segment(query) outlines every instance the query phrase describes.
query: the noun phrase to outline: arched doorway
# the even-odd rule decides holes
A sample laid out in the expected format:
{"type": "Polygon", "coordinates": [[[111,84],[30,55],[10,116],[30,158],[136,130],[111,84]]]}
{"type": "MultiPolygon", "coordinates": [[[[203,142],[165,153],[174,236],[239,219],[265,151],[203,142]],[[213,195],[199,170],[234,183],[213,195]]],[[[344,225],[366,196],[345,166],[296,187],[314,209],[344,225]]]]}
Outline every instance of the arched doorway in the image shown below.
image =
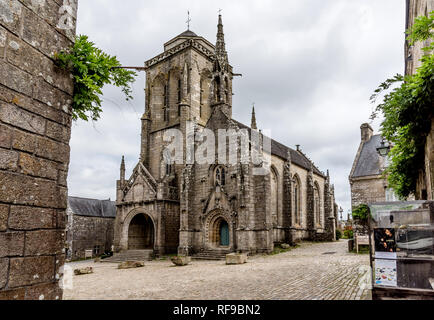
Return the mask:
{"type": "Polygon", "coordinates": [[[142,214],[138,214],[131,220],[128,231],[128,250],[136,250],[153,249],[154,245],[154,227],[153,223],[151,219],[148,215],[142,214]]]}
{"type": "Polygon", "coordinates": [[[229,227],[227,222],[223,220],[220,224],[219,230],[220,232],[220,246],[229,246],[229,227]]]}
{"type": "Polygon", "coordinates": [[[226,220],[222,218],[219,218],[213,223],[212,228],[211,237],[210,242],[211,242],[213,246],[220,247],[228,247],[230,244],[230,238],[229,225],[226,220]]]}

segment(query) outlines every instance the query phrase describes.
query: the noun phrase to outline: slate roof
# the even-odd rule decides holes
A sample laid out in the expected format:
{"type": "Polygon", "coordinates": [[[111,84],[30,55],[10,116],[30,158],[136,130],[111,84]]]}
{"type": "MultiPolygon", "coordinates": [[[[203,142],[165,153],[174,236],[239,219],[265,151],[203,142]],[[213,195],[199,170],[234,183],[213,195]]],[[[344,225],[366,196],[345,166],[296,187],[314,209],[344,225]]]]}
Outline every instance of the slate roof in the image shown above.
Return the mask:
{"type": "MultiPolygon", "coordinates": [[[[290,151],[292,164],[293,163],[297,165],[310,171],[311,165],[311,161],[302,153],[298,151],[292,149],[272,139],[271,142],[271,151],[272,155],[278,156],[284,160],[286,160],[288,155],[288,150],[290,151]]],[[[247,125],[232,119],[240,128],[251,129],[247,125]]],[[[314,164],[314,173],[321,176],[325,176],[314,164]]]]}
{"type": "Polygon", "coordinates": [[[69,196],[68,199],[68,204],[74,215],[91,217],[116,218],[116,209],[114,201],[106,200],[89,199],[87,198],[73,197],[69,196]]]}
{"type": "Polygon", "coordinates": [[[197,34],[196,34],[190,30],[186,30],[186,31],[177,36],[176,38],[179,37],[197,37],[197,34]]]}
{"type": "Polygon", "coordinates": [[[378,154],[377,147],[381,146],[382,139],[381,135],[373,135],[370,140],[364,143],[361,150],[359,157],[355,166],[354,172],[351,177],[353,178],[366,176],[377,175],[381,174],[381,156],[378,154]]]}

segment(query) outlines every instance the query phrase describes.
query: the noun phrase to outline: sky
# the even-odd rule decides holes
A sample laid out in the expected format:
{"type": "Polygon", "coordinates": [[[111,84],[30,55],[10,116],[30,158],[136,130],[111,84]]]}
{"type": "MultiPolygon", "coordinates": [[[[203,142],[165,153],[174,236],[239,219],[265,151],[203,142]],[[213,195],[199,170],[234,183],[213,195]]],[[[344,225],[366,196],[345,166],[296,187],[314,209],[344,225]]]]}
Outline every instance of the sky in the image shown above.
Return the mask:
{"type": "MultiPolygon", "coordinates": [[[[348,178],[360,141],[360,125],[368,121],[378,133],[380,120],[370,122],[369,117],[374,107],[368,99],[382,81],[404,70],[405,0],[271,0],[237,1],[179,0],[175,1],[103,0],[80,0],[78,10],[77,34],[87,34],[97,46],[111,55],[115,55],[125,66],[143,66],[145,61],[163,52],[163,44],[187,29],[187,11],[190,11],[190,29],[214,44],[216,39],[218,10],[222,9],[226,48],[235,73],[240,73],[244,76],[234,78],[233,118],[250,125],[252,103],[255,103],[256,116],[259,129],[271,130],[272,138],[292,148],[299,144],[304,152],[323,173],[329,169],[338,205],[344,209],[344,217],[351,207],[351,196],[348,178]]],[[[115,200],[121,157],[125,156],[128,177],[137,163],[140,152],[140,119],[144,111],[145,73],[140,72],[133,87],[134,100],[126,102],[119,88],[108,86],[103,89],[103,113],[98,123],[79,120],[73,124],[71,142],[71,158],[68,182],[70,196],[115,200]]]]}

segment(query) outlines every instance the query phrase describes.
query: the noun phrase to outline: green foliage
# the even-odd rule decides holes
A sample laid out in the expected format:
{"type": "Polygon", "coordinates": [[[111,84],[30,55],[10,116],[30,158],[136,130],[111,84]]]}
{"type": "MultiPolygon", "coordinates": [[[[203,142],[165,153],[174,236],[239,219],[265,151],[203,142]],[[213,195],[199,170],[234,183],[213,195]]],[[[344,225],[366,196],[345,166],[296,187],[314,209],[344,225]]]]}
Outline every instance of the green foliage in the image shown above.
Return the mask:
{"type": "Polygon", "coordinates": [[[344,232],[344,238],[347,239],[352,239],[354,235],[353,236],[353,231],[351,227],[349,227],[345,229],[344,232]]]}
{"type": "MultiPolygon", "coordinates": [[[[407,39],[411,46],[418,41],[424,41],[428,39],[432,39],[434,35],[434,10],[427,16],[421,16],[416,19],[412,27],[406,32],[408,36],[407,39]]],[[[424,51],[431,51],[428,46],[424,51]]]]}
{"type": "MultiPolygon", "coordinates": [[[[422,63],[414,75],[406,76],[398,75],[383,82],[371,97],[371,101],[375,103],[379,95],[386,91],[390,91],[384,97],[382,103],[377,106],[371,118],[375,119],[380,111],[384,116],[384,120],[381,125],[382,136],[393,145],[389,154],[390,164],[385,173],[388,177],[389,185],[400,198],[406,198],[415,191],[419,172],[424,166],[424,150],[426,139],[431,127],[431,120],[433,116],[434,80],[434,56],[431,52],[434,48],[434,42],[424,47],[425,55],[421,58],[422,63]],[[391,86],[401,84],[392,90],[391,86]]],[[[422,16],[417,18],[413,27],[407,31],[409,43],[413,44],[418,41],[434,40],[433,28],[434,24],[434,10],[429,17],[422,16]]]]}
{"type": "Polygon", "coordinates": [[[342,231],[338,229],[336,229],[336,240],[338,240],[342,238],[342,231]]]}
{"type": "Polygon", "coordinates": [[[369,207],[365,204],[362,204],[352,209],[354,210],[353,211],[352,214],[353,219],[361,224],[367,224],[369,219],[370,211],[369,207]]]}
{"type": "Polygon", "coordinates": [[[115,56],[110,56],[99,49],[84,35],[76,36],[75,44],[70,50],[57,53],[55,57],[57,64],[62,68],[71,72],[74,78],[74,93],[72,107],[72,116],[74,120],[80,118],[86,121],[90,118],[94,121],[98,120],[102,111],[101,106],[101,102],[102,89],[104,85],[109,84],[119,87],[125,95],[127,101],[133,98],[132,95],[131,85],[135,80],[136,73],[120,68],[121,65],[115,56]]]}

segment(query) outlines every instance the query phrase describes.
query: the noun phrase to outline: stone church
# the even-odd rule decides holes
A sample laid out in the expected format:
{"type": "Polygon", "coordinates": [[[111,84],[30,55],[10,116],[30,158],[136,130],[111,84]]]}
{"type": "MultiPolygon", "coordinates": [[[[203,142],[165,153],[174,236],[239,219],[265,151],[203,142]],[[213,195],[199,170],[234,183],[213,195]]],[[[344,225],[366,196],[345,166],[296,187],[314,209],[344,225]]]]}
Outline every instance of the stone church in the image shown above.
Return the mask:
{"type": "Polygon", "coordinates": [[[299,240],[334,241],[337,215],[333,186],[328,173],[321,172],[298,147],[293,150],[271,139],[270,170],[264,175],[252,174],[257,164],[243,162],[227,165],[217,162],[209,164],[186,162],[184,154],[184,164],[173,164],[165,159],[166,142],[164,136],[166,131],[174,128],[183,133],[184,144],[188,137],[187,122],[194,122],[194,134],[208,128],[217,134],[218,129],[246,130],[250,136],[254,132],[266,139],[257,128],[254,109],[250,128],[232,119],[232,81],[237,74],[233,73],[225,46],[222,18],[219,14],[216,46],[189,29],[164,44],[164,52],[145,62],[146,78],[146,97],[145,110],[142,120],[140,159],[128,180],[125,176],[125,164],[123,158],[117,185],[117,194],[114,247],[116,252],[151,250],[156,254],[174,253],[199,256],[221,256],[229,252],[260,253],[270,253],[277,243],[294,243],[299,240]]]}

